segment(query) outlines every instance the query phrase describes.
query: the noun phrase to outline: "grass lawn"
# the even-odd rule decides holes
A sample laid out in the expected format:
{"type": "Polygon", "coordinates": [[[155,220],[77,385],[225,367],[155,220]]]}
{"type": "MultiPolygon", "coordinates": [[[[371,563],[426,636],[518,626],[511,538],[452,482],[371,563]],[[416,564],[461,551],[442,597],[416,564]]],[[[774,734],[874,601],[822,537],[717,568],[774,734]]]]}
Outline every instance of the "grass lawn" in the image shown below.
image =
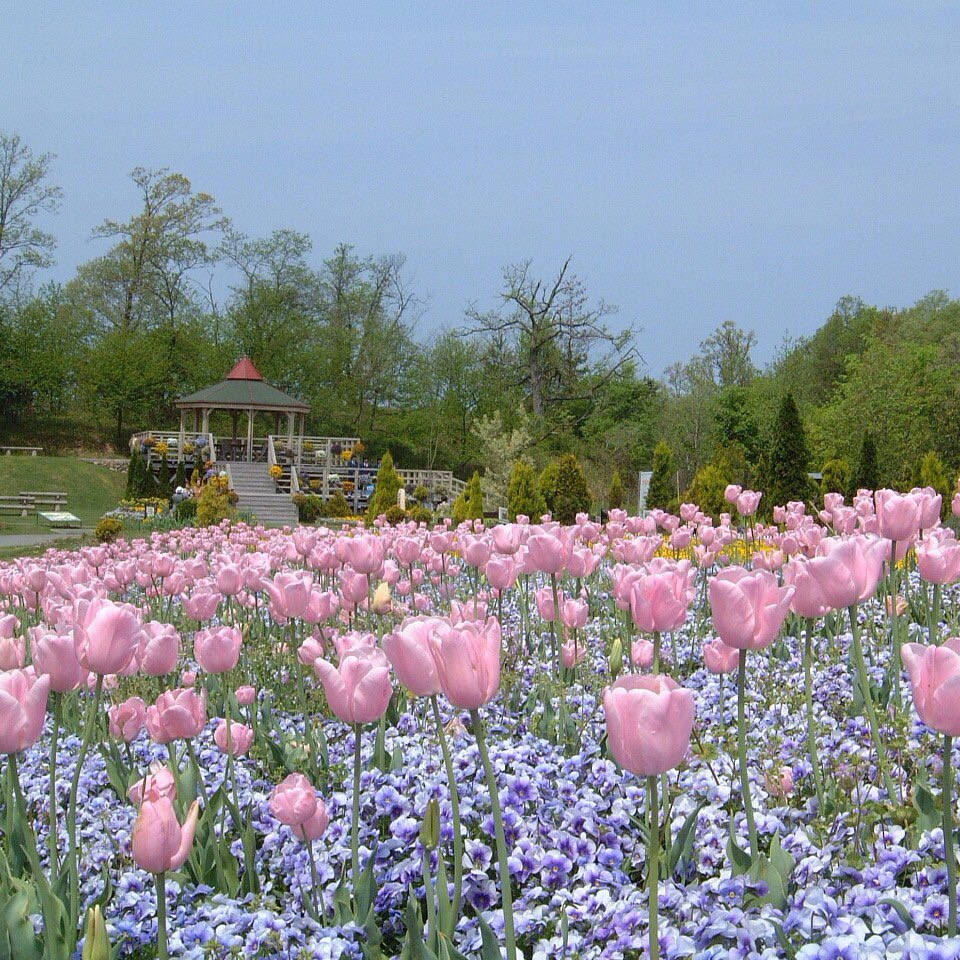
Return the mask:
{"type": "MultiPolygon", "coordinates": [[[[105,512],[115,507],[125,491],[126,475],[69,456],[59,457],[0,456],[0,495],[15,495],[25,491],[65,492],[67,496],[66,510],[80,518],[85,527],[93,526],[105,512]]],[[[33,533],[49,529],[42,519],[38,525],[35,513],[25,517],[0,513],[0,534],[33,533]]]]}

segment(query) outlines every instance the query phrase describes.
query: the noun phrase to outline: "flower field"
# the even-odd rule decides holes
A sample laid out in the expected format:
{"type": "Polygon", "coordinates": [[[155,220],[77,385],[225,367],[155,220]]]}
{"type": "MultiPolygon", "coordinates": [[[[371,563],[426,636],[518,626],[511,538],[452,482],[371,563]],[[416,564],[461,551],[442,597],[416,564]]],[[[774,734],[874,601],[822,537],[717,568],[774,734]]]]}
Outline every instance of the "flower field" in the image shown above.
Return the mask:
{"type": "Polygon", "coordinates": [[[514,524],[275,530],[236,524],[183,530],[0,564],[0,958],[229,957],[582,960],[649,957],[767,958],[956,957],[955,750],[960,722],[960,547],[932,490],[860,492],[850,505],[830,494],[818,514],[798,502],[773,509],[773,524],[755,520],[760,494],[730,487],[731,512],[713,521],[692,504],[636,518],[614,510],[603,526],[582,515],[571,527],[519,518],[514,524]]]}

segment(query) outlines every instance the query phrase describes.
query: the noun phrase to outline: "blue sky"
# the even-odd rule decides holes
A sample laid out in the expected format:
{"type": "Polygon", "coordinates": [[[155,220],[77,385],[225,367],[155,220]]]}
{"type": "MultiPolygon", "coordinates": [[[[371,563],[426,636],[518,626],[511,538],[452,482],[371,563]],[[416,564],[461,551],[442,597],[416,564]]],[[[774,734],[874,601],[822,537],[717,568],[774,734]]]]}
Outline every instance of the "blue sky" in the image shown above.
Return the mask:
{"type": "Polygon", "coordinates": [[[161,3],[14,3],[6,9],[0,128],[56,155],[55,176],[66,192],[62,211],[50,225],[60,239],[56,277],[64,278],[101,248],[88,237],[95,223],[133,213],[135,196],[126,175],[134,165],[171,166],[214,196],[240,229],[259,236],[284,225],[311,233],[318,261],[343,240],[368,253],[404,252],[417,287],[430,298],[419,326],[422,334],[461,322],[467,303],[493,304],[502,264],[528,257],[546,274],[568,254],[591,292],[621,307],[615,323],[635,323],[651,373],[688,354],[727,317],[758,333],[757,359],[767,360],[784,337],[813,331],[844,293],[885,305],[908,305],[935,287],[959,294],[960,8],[940,3],[512,3],[168,2],[161,3]]]}

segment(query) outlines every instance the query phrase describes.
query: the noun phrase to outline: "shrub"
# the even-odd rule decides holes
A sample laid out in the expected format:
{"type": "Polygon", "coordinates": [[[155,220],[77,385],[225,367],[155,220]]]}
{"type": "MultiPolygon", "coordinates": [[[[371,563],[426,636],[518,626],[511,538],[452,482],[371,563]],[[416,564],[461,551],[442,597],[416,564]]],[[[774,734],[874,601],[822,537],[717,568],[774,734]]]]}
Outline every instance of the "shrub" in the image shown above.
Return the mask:
{"type": "Polygon", "coordinates": [[[418,503],[422,503],[429,498],[429,492],[426,486],[422,484],[418,484],[415,488],[412,494],[412,498],[418,503]]]}
{"type": "Polygon", "coordinates": [[[608,495],[608,509],[618,509],[622,508],[624,497],[623,484],[618,470],[614,469],[611,479],[608,495]]]}
{"type": "Polygon", "coordinates": [[[403,522],[407,519],[407,514],[405,510],[397,504],[394,504],[393,506],[387,509],[384,515],[388,523],[395,525],[403,522]]]}
{"type": "Polygon", "coordinates": [[[544,487],[542,474],[541,485],[548,508],[554,519],[563,524],[573,524],[578,513],[589,512],[592,500],[586,478],[577,457],[572,452],[561,456],[545,470],[549,492],[544,487]]]}
{"type": "Polygon", "coordinates": [[[324,514],[329,517],[347,517],[352,515],[353,511],[344,494],[338,490],[325,502],[324,514]]]}
{"type": "Polygon", "coordinates": [[[849,463],[841,458],[833,458],[825,463],[822,470],[821,489],[822,494],[836,492],[844,494],[848,492],[851,480],[851,469],[849,463]]]}
{"type": "Polygon", "coordinates": [[[178,502],[175,508],[174,514],[177,520],[184,523],[195,520],[197,513],[197,500],[191,497],[178,502]]]}
{"type": "Polygon", "coordinates": [[[552,512],[552,505],[556,496],[558,485],[558,460],[553,460],[541,471],[538,481],[538,489],[544,501],[546,510],[552,512]]]}
{"type": "Polygon", "coordinates": [[[390,507],[397,505],[397,495],[402,485],[399,474],[395,470],[390,452],[386,451],[381,460],[374,484],[374,490],[370,498],[366,513],[366,519],[369,524],[380,515],[386,513],[390,507]]]}
{"type": "Polygon", "coordinates": [[[507,508],[510,521],[515,523],[517,515],[525,515],[535,522],[546,512],[547,508],[544,498],[540,490],[533,467],[526,460],[516,460],[512,468],[507,488],[507,508]]]}
{"type": "Polygon", "coordinates": [[[857,464],[849,492],[852,497],[859,488],[875,490],[879,484],[879,472],[876,447],[871,433],[867,432],[863,438],[860,449],[857,464]]]}
{"type": "Polygon", "coordinates": [[[952,490],[943,464],[938,455],[933,451],[929,451],[921,457],[916,466],[914,474],[914,484],[919,487],[932,487],[942,498],[941,518],[945,518],[949,512],[952,490]]]}
{"type": "Polygon", "coordinates": [[[199,495],[196,510],[196,525],[203,527],[215,524],[232,517],[235,511],[229,497],[229,491],[221,488],[219,484],[211,482],[204,485],[199,495]]]}
{"type": "Polygon", "coordinates": [[[425,507],[417,505],[407,511],[407,515],[409,519],[417,523],[431,524],[434,519],[432,511],[425,507]]]}
{"type": "Polygon", "coordinates": [[[174,478],[174,487],[185,487],[187,482],[186,473],[186,467],[184,459],[178,460],[174,478]]]}
{"type": "Polygon", "coordinates": [[[97,523],[93,534],[99,543],[111,543],[117,539],[122,531],[122,525],[121,521],[113,517],[103,517],[97,523]]]}
{"type": "Polygon", "coordinates": [[[652,463],[652,475],[647,493],[645,507],[649,509],[669,509],[671,504],[676,498],[674,468],[672,454],[665,441],[660,440],[654,448],[652,463]]]}
{"type": "Polygon", "coordinates": [[[322,498],[316,495],[300,493],[296,493],[292,498],[293,502],[297,506],[299,522],[310,524],[315,523],[318,518],[323,515],[324,507],[322,498]]]}
{"type": "Polygon", "coordinates": [[[690,487],[684,492],[684,501],[696,503],[704,513],[708,514],[716,520],[721,512],[725,512],[731,509],[724,497],[724,492],[729,481],[719,464],[710,462],[700,468],[695,475],[690,487]]]}
{"type": "Polygon", "coordinates": [[[482,519],[483,513],[483,497],[479,473],[475,472],[461,493],[455,500],[451,509],[451,516],[454,523],[459,524],[467,520],[482,519]]]}

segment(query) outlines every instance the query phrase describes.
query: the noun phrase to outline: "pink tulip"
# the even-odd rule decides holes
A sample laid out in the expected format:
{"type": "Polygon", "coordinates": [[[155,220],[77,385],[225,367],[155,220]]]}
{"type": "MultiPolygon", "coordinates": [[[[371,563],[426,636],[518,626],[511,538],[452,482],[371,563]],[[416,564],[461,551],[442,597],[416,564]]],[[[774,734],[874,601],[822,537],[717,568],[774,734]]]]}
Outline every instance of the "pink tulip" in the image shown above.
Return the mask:
{"type": "Polygon", "coordinates": [[[110,736],[118,740],[123,740],[128,743],[134,740],[146,723],[146,705],[140,696],[132,696],[121,703],[111,707],[108,712],[110,736]]]}
{"type": "Polygon", "coordinates": [[[760,501],[763,493],[749,490],[744,490],[738,496],[735,501],[737,512],[740,516],[745,517],[751,516],[756,513],[760,501]]]}
{"type": "Polygon", "coordinates": [[[243,577],[241,569],[235,564],[225,564],[218,569],[215,576],[215,581],[217,588],[223,596],[233,596],[240,592],[243,585],[243,577]]]}
{"type": "Polygon", "coordinates": [[[955,540],[931,536],[917,544],[916,550],[917,569],[922,579],[930,583],[939,584],[948,584],[960,579],[960,544],[955,540]]]}
{"type": "Polygon", "coordinates": [[[564,568],[567,556],[567,552],[563,541],[558,537],[546,532],[539,532],[530,535],[527,541],[527,554],[526,561],[529,568],[549,575],[559,574],[564,568]]]}
{"type": "Polygon", "coordinates": [[[494,555],[488,560],[484,569],[485,575],[492,588],[503,591],[513,587],[522,568],[513,556],[501,555],[494,555]]]}
{"type": "Polygon", "coordinates": [[[894,541],[911,541],[919,532],[922,516],[921,501],[914,494],[900,494],[891,490],[883,489],[875,492],[874,496],[876,513],[878,520],[878,531],[882,537],[894,541]]]}
{"type": "Polygon", "coordinates": [[[74,638],[78,660],[82,666],[100,676],[123,672],[133,661],[139,645],[142,627],[133,607],[127,604],[118,604],[99,598],[87,604],[79,604],[74,625],[74,638]]]}
{"type": "Polygon", "coordinates": [[[889,545],[885,540],[874,537],[859,536],[847,539],[827,538],[821,541],[817,549],[817,556],[811,562],[809,570],[818,581],[825,597],[832,608],[849,607],[865,600],[874,595],[889,554],[889,545]]]}
{"type": "Polygon", "coordinates": [[[150,773],[143,777],[136,780],[127,792],[128,798],[138,807],[143,800],[155,801],[163,797],[173,800],[176,796],[176,781],[169,768],[158,762],[154,762],[150,768],[150,773]]]}
{"type": "Polygon", "coordinates": [[[588,613],[588,605],[585,600],[577,598],[567,598],[560,604],[560,620],[567,629],[582,629],[586,625],[588,613]]]}
{"type": "Polygon", "coordinates": [[[621,767],[639,776],[650,776],[662,774],[680,764],[687,752],[694,719],[694,702],[692,693],[667,676],[631,674],[620,678],[604,692],[603,701],[610,752],[621,767]]]}
{"type": "Polygon", "coordinates": [[[0,639],[9,639],[13,637],[20,625],[20,621],[12,614],[0,615],[0,639]]]}
{"type": "Polygon", "coordinates": [[[910,678],[917,713],[928,726],[951,737],[960,736],[960,637],[947,639],[942,646],[927,646],[916,643],[905,644],[902,648],[902,659],[910,678]]]}
{"type": "Polygon", "coordinates": [[[734,484],[728,484],[724,491],[724,500],[729,503],[732,504],[736,503],[737,499],[740,495],[743,489],[741,486],[734,484]]]}
{"type": "Polygon", "coordinates": [[[582,642],[576,642],[570,641],[562,643],[561,648],[561,663],[564,668],[571,669],[577,664],[582,661],[586,653],[586,645],[582,642]]]}
{"type": "Polygon", "coordinates": [[[646,632],[666,632],[678,629],[684,622],[692,597],[690,589],[690,566],[687,560],[673,566],[636,576],[631,582],[629,597],[631,615],[637,628],[646,632]]]}
{"type": "Polygon", "coordinates": [[[737,648],[729,646],[718,638],[704,644],[703,650],[705,666],[709,672],[716,674],[723,674],[732,672],[738,667],[739,652],[737,648]]]}
{"type": "Polygon", "coordinates": [[[721,640],[728,645],[740,649],[760,649],[770,644],[775,638],[788,612],[794,590],[793,586],[780,587],[775,576],[766,570],[749,571],[741,567],[729,567],[710,579],[708,586],[708,593],[714,626],[721,640]]]}
{"type": "Polygon", "coordinates": [[[497,620],[491,616],[483,623],[476,622],[453,625],[441,624],[436,631],[436,664],[442,691],[454,706],[473,711],[491,700],[499,688],[501,631],[497,620]]]}
{"type": "Polygon", "coordinates": [[[644,638],[638,638],[631,643],[631,660],[634,665],[642,669],[649,669],[653,662],[655,650],[655,646],[653,642],[644,638]]]}
{"type": "Polygon", "coordinates": [[[251,706],[256,701],[256,690],[253,686],[245,685],[237,688],[235,692],[235,696],[238,704],[245,707],[251,706]]]}
{"type": "Polygon", "coordinates": [[[335,667],[326,660],[319,660],[313,665],[323,685],[329,706],[336,716],[348,724],[363,724],[378,720],[386,710],[392,693],[389,671],[386,659],[379,650],[368,654],[351,654],[341,658],[339,666],[335,667]]]}
{"type": "Polygon", "coordinates": [[[169,690],[161,693],[154,704],[148,707],[146,723],[149,735],[155,742],[163,744],[179,739],[190,739],[200,734],[206,721],[206,696],[205,692],[198,695],[193,687],[169,690]]]}
{"type": "Polygon", "coordinates": [[[180,637],[171,624],[154,621],[150,621],[143,625],[142,637],[139,645],[138,658],[140,669],[146,674],[152,676],[161,676],[173,671],[178,661],[180,637]]]}
{"type": "Polygon", "coordinates": [[[237,664],[243,640],[241,632],[236,628],[224,626],[196,631],[194,642],[194,650],[195,658],[202,669],[209,673],[221,673],[229,671],[237,664]]]}
{"type": "Polygon", "coordinates": [[[25,665],[26,649],[25,637],[0,637],[0,670],[9,670],[21,668],[25,665]]]}
{"type": "Polygon", "coordinates": [[[248,752],[252,744],[254,735],[252,729],[247,725],[236,722],[229,722],[229,736],[228,734],[228,721],[222,720],[214,730],[214,742],[221,752],[230,753],[234,756],[243,756],[248,752]]]}
{"type": "Polygon", "coordinates": [[[185,614],[191,619],[199,622],[211,620],[216,612],[221,599],[219,595],[207,590],[197,590],[189,597],[185,597],[181,600],[185,614]]]}
{"type": "Polygon", "coordinates": [[[292,773],[274,788],[269,799],[269,808],[272,815],[279,821],[291,827],[293,832],[301,841],[308,842],[318,838],[324,833],[329,821],[324,803],[306,777],[300,774],[292,773]]]}
{"type": "Polygon", "coordinates": [[[785,583],[794,587],[794,592],[791,602],[791,608],[799,616],[809,619],[819,619],[832,608],[824,592],[820,582],[814,574],[812,564],[818,562],[797,558],[790,561],[783,567],[783,578],[785,583]]]}
{"type": "Polygon", "coordinates": [[[56,692],[68,692],[84,684],[88,673],[78,662],[76,654],[76,647],[72,636],[53,633],[46,633],[32,644],[33,665],[37,673],[50,676],[50,689],[56,692]]]}
{"type": "Polygon", "coordinates": [[[154,874],[177,870],[185,863],[193,843],[199,811],[199,801],[193,801],[182,828],[178,821],[171,800],[165,796],[154,800],[146,800],[140,805],[131,835],[131,846],[133,858],[142,869],[154,874]]]}
{"type": "Polygon", "coordinates": [[[308,606],[313,586],[313,578],[309,573],[303,572],[284,571],[277,574],[266,587],[271,603],[271,610],[277,615],[285,619],[297,619],[302,617],[308,606]]]}
{"type": "Polygon", "coordinates": [[[17,669],[0,672],[0,754],[18,753],[34,744],[42,732],[50,686],[50,678],[45,675],[38,676],[31,669],[17,669]]]}
{"type": "Polygon", "coordinates": [[[433,696],[441,691],[434,653],[434,633],[443,621],[437,618],[409,618],[402,623],[398,629],[384,638],[383,648],[401,684],[417,696],[433,696]]]}

